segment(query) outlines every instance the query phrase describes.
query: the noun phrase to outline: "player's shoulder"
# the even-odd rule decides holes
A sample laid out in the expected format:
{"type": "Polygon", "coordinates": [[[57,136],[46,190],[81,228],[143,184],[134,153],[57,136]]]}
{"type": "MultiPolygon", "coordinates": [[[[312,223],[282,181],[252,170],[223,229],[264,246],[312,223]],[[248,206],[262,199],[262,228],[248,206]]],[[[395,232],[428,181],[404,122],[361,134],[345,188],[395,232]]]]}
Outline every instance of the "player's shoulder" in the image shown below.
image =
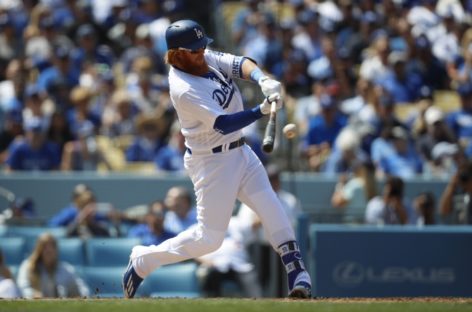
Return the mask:
{"type": "Polygon", "coordinates": [[[227,55],[227,53],[221,51],[206,49],[205,52],[205,56],[210,57],[221,57],[227,55]]]}
{"type": "Polygon", "coordinates": [[[230,53],[214,50],[205,49],[205,58],[207,62],[211,65],[214,63],[225,62],[229,62],[235,56],[230,53]]]}
{"type": "Polygon", "coordinates": [[[184,72],[171,67],[169,71],[169,85],[171,92],[176,92],[188,90],[191,86],[194,77],[184,72]]]}

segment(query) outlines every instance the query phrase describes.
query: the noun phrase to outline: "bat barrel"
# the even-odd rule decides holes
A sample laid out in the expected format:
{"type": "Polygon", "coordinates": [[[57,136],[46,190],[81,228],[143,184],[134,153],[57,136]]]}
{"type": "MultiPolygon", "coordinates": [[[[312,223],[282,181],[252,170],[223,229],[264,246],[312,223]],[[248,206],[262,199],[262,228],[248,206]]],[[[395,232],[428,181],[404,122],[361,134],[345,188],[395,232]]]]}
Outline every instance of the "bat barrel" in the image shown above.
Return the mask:
{"type": "Polygon", "coordinates": [[[265,130],[265,133],[262,145],[262,148],[264,152],[268,153],[272,152],[274,146],[275,136],[275,117],[273,120],[272,117],[269,121],[265,130]]]}

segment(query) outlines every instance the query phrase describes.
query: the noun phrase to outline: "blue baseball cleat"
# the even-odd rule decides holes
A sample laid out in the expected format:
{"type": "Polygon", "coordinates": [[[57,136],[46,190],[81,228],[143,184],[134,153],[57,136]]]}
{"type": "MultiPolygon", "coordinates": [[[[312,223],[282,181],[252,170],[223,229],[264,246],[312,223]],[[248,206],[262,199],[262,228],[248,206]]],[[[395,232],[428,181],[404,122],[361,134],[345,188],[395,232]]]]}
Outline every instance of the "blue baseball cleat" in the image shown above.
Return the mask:
{"type": "Polygon", "coordinates": [[[123,276],[122,286],[123,288],[124,297],[127,298],[133,298],[139,286],[143,280],[141,277],[139,277],[134,268],[132,264],[132,261],[130,260],[127,268],[123,276]]]}
{"type": "Polygon", "coordinates": [[[299,274],[298,275],[296,279],[293,287],[289,292],[289,297],[294,299],[298,298],[303,299],[307,299],[311,298],[311,282],[308,274],[305,270],[299,274]]]}
{"type": "Polygon", "coordinates": [[[289,298],[298,299],[296,298],[303,299],[307,299],[311,298],[311,287],[308,285],[304,285],[300,284],[300,285],[295,286],[289,294],[289,298]]]}

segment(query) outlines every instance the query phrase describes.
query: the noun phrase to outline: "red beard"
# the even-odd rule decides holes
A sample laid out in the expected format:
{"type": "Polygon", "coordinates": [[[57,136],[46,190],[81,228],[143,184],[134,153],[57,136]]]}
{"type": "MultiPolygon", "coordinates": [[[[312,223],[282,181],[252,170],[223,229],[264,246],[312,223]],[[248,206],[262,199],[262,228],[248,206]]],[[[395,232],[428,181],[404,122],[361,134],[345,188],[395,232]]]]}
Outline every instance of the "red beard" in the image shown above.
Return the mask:
{"type": "Polygon", "coordinates": [[[180,57],[182,58],[179,58],[179,64],[175,64],[179,67],[178,68],[187,73],[197,76],[201,76],[207,73],[208,73],[209,69],[208,65],[204,59],[200,62],[196,62],[192,61],[188,58],[184,57],[180,57]]]}

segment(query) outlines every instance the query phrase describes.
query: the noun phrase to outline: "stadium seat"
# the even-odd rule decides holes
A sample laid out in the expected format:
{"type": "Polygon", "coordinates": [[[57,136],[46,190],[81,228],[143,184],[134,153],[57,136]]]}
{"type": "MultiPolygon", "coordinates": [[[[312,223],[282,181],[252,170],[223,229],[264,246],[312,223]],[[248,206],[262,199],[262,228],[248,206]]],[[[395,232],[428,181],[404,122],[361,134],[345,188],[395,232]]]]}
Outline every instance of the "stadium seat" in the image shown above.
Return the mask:
{"type": "Polygon", "coordinates": [[[5,263],[10,266],[16,266],[20,265],[23,260],[25,256],[25,239],[21,237],[2,237],[0,240],[0,248],[3,254],[5,263]]]}
{"type": "Polygon", "coordinates": [[[3,225],[0,225],[0,237],[6,236],[7,234],[7,227],[3,225]]]}
{"type": "Polygon", "coordinates": [[[19,267],[21,266],[17,265],[9,265],[8,267],[11,273],[15,280],[17,279],[18,275],[19,267]]]}
{"type": "Polygon", "coordinates": [[[126,265],[120,267],[83,267],[81,271],[81,276],[90,288],[90,292],[92,297],[99,297],[103,298],[116,297],[122,297],[123,295],[121,284],[121,278],[126,266],[126,265]]]}
{"type": "Polygon", "coordinates": [[[82,239],[78,238],[58,238],[59,259],[67,262],[74,266],[84,266],[86,262],[85,259],[85,252],[84,243],[82,239]]]}
{"type": "Polygon", "coordinates": [[[105,267],[110,267],[117,266],[124,269],[129,261],[129,256],[133,247],[139,244],[140,240],[137,238],[106,238],[102,239],[96,238],[85,240],[86,262],[86,266],[105,267]]]}
{"type": "Polygon", "coordinates": [[[142,285],[140,288],[141,293],[147,296],[154,297],[180,297],[193,298],[201,296],[200,288],[196,273],[198,266],[195,262],[191,261],[187,262],[168,265],[161,267],[152,273],[144,280],[142,285]]]}
{"type": "Polygon", "coordinates": [[[66,229],[62,228],[35,227],[16,227],[13,229],[9,228],[8,232],[8,236],[16,236],[25,238],[25,253],[30,254],[33,250],[36,244],[38,236],[42,234],[47,232],[52,234],[58,240],[66,236],[66,229]]]}

